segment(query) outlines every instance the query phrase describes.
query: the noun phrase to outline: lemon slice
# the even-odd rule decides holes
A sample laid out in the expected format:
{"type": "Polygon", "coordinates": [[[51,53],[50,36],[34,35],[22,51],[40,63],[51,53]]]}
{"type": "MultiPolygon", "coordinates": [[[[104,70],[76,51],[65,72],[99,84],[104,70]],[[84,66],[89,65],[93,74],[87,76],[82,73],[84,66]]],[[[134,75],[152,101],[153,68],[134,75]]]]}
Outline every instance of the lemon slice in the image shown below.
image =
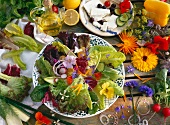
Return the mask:
{"type": "Polygon", "coordinates": [[[66,9],[65,16],[64,23],[70,26],[76,25],[79,21],[79,14],[76,10],[72,9],[68,9],[67,11],[66,9]]]}

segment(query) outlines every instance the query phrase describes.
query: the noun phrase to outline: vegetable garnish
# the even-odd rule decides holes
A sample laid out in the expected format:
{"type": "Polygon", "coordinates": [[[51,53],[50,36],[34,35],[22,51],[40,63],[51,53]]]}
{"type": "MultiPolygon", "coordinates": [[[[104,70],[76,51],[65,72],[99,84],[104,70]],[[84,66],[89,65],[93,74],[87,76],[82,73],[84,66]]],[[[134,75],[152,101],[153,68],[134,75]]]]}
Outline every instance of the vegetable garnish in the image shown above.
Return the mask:
{"type": "Polygon", "coordinates": [[[129,0],[125,0],[119,4],[121,14],[122,13],[123,13],[127,12],[130,8],[130,1],[129,0]]]}
{"type": "Polygon", "coordinates": [[[38,80],[39,85],[35,87],[35,88],[31,94],[31,99],[38,101],[44,100],[55,101],[56,107],[52,105],[60,111],[58,112],[67,113],[75,113],[78,111],[86,111],[90,113],[96,113],[100,109],[105,109],[105,98],[110,99],[114,98],[116,95],[123,96],[124,92],[122,88],[115,82],[118,79],[122,79],[122,75],[115,69],[112,67],[118,68],[122,63],[125,59],[125,55],[121,52],[117,52],[113,47],[109,46],[103,46],[97,45],[90,48],[90,41],[88,35],[84,34],[78,36],[73,33],[69,34],[66,32],[59,33],[59,37],[64,36],[61,41],[55,41],[50,44],[46,46],[42,55],[36,62],[35,64],[40,74],[38,80]],[[93,103],[100,104],[94,107],[93,103]],[[67,44],[70,48],[71,46],[71,50],[66,46],[67,44]],[[93,96],[95,96],[95,100],[94,102],[93,96]]]}
{"type": "Polygon", "coordinates": [[[127,56],[127,54],[131,54],[137,49],[135,48],[139,48],[138,47],[137,43],[136,43],[138,39],[129,32],[125,31],[121,33],[120,32],[119,36],[123,43],[116,44],[118,45],[116,46],[120,47],[119,51],[123,51],[123,54],[124,52],[127,56]]]}
{"type": "Polygon", "coordinates": [[[36,120],[36,125],[42,124],[49,125],[53,122],[45,116],[40,112],[36,112],[35,116],[36,120]]]}
{"type": "Polygon", "coordinates": [[[135,52],[134,50],[134,52],[131,59],[132,61],[133,66],[137,68],[138,70],[142,71],[147,72],[153,69],[157,66],[158,62],[158,58],[156,54],[155,56],[154,52],[153,54],[150,49],[146,48],[137,48],[135,52]]]}

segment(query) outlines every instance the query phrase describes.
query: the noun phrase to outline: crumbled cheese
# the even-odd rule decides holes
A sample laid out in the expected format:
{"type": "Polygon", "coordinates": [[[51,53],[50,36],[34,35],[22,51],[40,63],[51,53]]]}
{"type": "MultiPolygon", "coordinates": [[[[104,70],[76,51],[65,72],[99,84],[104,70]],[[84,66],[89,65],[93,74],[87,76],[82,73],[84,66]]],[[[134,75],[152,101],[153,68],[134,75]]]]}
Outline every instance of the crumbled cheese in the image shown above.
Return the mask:
{"type": "Polygon", "coordinates": [[[90,15],[91,17],[95,16],[99,16],[103,18],[104,17],[110,14],[110,10],[108,9],[96,8],[92,8],[91,11],[90,15]]]}
{"type": "Polygon", "coordinates": [[[84,7],[89,16],[92,17],[90,16],[91,10],[92,8],[96,7],[96,9],[98,4],[102,4],[103,5],[100,0],[90,0],[92,1],[88,1],[88,2],[84,4],[84,7]]]}
{"type": "Polygon", "coordinates": [[[103,25],[102,24],[100,29],[105,32],[107,31],[108,23],[109,22],[104,22],[103,25]]]}
{"type": "Polygon", "coordinates": [[[118,16],[115,15],[111,15],[109,19],[107,20],[108,24],[108,30],[112,31],[117,27],[116,20],[118,16]]]}
{"type": "Polygon", "coordinates": [[[93,21],[93,25],[99,28],[101,28],[102,25],[96,21],[93,21]]]}

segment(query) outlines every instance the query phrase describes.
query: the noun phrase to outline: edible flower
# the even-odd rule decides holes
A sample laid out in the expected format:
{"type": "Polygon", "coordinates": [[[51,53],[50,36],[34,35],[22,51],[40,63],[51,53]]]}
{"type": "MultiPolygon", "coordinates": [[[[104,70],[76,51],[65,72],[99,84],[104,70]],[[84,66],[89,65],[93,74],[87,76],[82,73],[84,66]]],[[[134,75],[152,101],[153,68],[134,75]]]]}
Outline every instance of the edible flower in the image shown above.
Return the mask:
{"type": "Polygon", "coordinates": [[[82,88],[83,84],[79,83],[81,84],[78,84],[71,87],[76,89],[72,92],[76,92],[77,90],[77,96],[79,94],[82,88]]]}
{"type": "Polygon", "coordinates": [[[102,84],[102,90],[100,91],[100,95],[104,95],[109,99],[113,98],[114,94],[114,90],[113,87],[109,87],[110,83],[108,82],[106,82],[102,84]]]}
{"type": "Polygon", "coordinates": [[[63,61],[63,65],[67,68],[73,68],[73,65],[77,64],[76,63],[76,57],[67,55],[65,58],[64,63],[63,61]]]}
{"type": "Polygon", "coordinates": [[[139,91],[142,92],[144,92],[147,96],[151,97],[154,93],[152,89],[149,87],[145,85],[143,85],[139,87],[139,91]]]}
{"type": "Polygon", "coordinates": [[[130,8],[130,1],[129,0],[125,0],[119,4],[121,14],[122,13],[123,13],[127,12],[130,8]]]}
{"type": "Polygon", "coordinates": [[[146,43],[146,45],[145,46],[150,49],[151,49],[152,52],[156,54],[159,54],[158,50],[159,51],[160,50],[167,51],[169,48],[169,41],[165,38],[160,37],[162,36],[155,36],[153,39],[153,43],[146,43]]]}
{"type": "Polygon", "coordinates": [[[157,55],[154,54],[150,49],[146,48],[137,48],[135,52],[133,54],[131,59],[132,61],[133,66],[137,68],[139,70],[145,72],[147,72],[153,69],[157,66],[158,62],[158,58],[157,55]]]}
{"type": "Polygon", "coordinates": [[[49,119],[40,112],[37,112],[35,115],[36,121],[35,125],[51,125],[52,123],[50,119],[49,119]]]}
{"type": "Polygon", "coordinates": [[[133,88],[138,87],[138,82],[134,80],[130,80],[132,81],[126,82],[124,86],[133,88]]]}
{"type": "Polygon", "coordinates": [[[123,43],[116,44],[118,45],[116,46],[120,47],[119,51],[123,51],[123,54],[124,52],[127,56],[128,53],[131,54],[136,50],[137,47],[138,49],[138,44],[136,43],[137,39],[135,36],[131,35],[131,32],[127,32],[125,31],[121,33],[120,32],[119,36],[123,43]]]}

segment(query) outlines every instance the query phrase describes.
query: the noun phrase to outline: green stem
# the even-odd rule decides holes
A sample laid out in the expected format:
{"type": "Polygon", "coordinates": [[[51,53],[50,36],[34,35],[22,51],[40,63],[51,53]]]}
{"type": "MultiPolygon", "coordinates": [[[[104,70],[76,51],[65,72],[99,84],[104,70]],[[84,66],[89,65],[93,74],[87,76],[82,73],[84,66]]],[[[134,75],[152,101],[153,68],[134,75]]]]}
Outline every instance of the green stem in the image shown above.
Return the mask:
{"type": "Polygon", "coordinates": [[[130,94],[132,98],[132,103],[133,113],[134,115],[133,122],[136,123],[136,113],[134,103],[132,91],[133,88],[129,88],[130,94]]]}
{"type": "MultiPolygon", "coordinates": [[[[15,104],[23,108],[23,110],[25,110],[24,107],[25,108],[32,111],[36,112],[40,112],[38,110],[31,107],[22,103],[16,101],[6,97],[0,95],[0,98],[5,100],[7,103],[11,104],[15,104]]],[[[60,122],[67,125],[74,125],[74,124],[61,120],[46,113],[42,112],[43,115],[46,116],[51,119],[56,121],[60,120],[58,121],[60,122]]]]}

